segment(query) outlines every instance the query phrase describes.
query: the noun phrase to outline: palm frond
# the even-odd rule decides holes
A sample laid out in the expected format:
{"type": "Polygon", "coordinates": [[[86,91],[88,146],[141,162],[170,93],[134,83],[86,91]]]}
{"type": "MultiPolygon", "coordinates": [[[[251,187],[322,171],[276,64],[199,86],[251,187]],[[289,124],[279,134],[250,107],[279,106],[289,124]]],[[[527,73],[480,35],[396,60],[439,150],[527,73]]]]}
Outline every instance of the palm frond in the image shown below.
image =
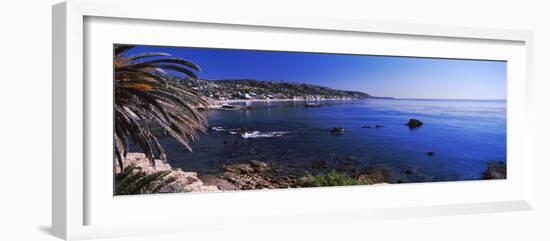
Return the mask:
{"type": "Polygon", "coordinates": [[[133,61],[145,58],[157,57],[161,57],[172,56],[171,54],[160,52],[148,52],[146,53],[138,54],[131,57],[130,60],[133,61]]]}
{"type": "MultiPolygon", "coordinates": [[[[197,65],[189,61],[179,58],[163,58],[159,59],[149,60],[146,61],[131,63],[130,66],[139,68],[139,67],[147,65],[160,64],[175,64],[184,66],[194,69],[192,70],[200,71],[200,67],[197,65]]],[[[131,59],[134,58],[133,56],[131,59]]]]}
{"type": "Polygon", "coordinates": [[[115,45],[114,52],[115,52],[115,56],[119,55],[135,47],[136,46],[130,45],[115,45]]]}
{"type": "Polygon", "coordinates": [[[119,173],[115,175],[115,195],[121,195],[144,194],[156,193],[160,192],[162,188],[174,182],[175,178],[171,177],[167,178],[165,177],[170,174],[170,171],[164,171],[156,172],[149,174],[142,171],[137,165],[131,164],[119,173]]]}
{"type": "Polygon", "coordinates": [[[115,142],[114,155],[120,168],[124,169],[122,159],[127,150],[130,140],[141,149],[154,166],[154,159],[166,160],[166,153],[159,141],[159,137],[152,131],[154,127],[161,129],[191,151],[189,142],[199,137],[197,131],[205,131],[207,125],[206,118],[197,109],[207,107],[207,101],[196,93],[177,82],[169,73],[177,73],[192,78],[198,78],[194,71],[200,71],[200,67],[190,61],[174,57],[166,53],[151,52],[128,56],[124,53],[134,47],[130,45],[117,45],[114,52],[115,56],[115,114],[115,142]]]}
{"type": "Polygon", "coordinates": [[[181,74],[186,75],[192,78],[197,78],[196,74],[191,70],[186,68],[190,66],[182,66],[167,62],[166,63],[160,62],[151,63],[149,62],[142,62],[144,63],[140,63],[132,65],[126,66],[127,68],[132,69],[140,69],[149,71],[152,70],[156,70],[164,72],[166,75],[166,70],[170,70],[181,73],[181,74]]]}

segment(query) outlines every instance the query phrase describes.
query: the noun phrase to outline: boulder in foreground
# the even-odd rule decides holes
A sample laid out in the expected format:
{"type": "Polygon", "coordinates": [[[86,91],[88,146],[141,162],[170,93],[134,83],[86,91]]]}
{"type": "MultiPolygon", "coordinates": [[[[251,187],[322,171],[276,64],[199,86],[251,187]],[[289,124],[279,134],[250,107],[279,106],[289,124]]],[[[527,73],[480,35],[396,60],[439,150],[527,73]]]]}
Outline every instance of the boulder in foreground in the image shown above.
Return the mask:
{"type": "MultiPolygon", "coordinates": [[[[150,174],[163,171],[167,171],[170,173],[163,178],[173,180],[173,181],[159,190],[159,193],[193,192],[206,192],[219,191],[218,187],[212,186],[204,185],[195,172],[186,172],[178,168],[172,168],[169,164],[159,160],[155,160],[155,166],[152,166],[146,156],[142,153],[128,153],[124,161],[124,166],[128,166],[132,164],[138,167],[140,171],[150,174]]],[[[115,173],[120,173],[119,165],[115,165],[115,173]]]]}

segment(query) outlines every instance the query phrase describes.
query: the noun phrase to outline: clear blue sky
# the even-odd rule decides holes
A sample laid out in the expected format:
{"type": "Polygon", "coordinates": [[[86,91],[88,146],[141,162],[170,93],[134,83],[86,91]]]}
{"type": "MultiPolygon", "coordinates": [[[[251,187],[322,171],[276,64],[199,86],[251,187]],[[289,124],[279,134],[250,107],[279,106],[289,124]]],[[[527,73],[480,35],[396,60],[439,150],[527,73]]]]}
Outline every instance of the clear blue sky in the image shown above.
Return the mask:
{"type": "Polygon", "coordinates": [[[238,79],[243,78],[261,80],[284,81],[302,83],[310,83],[337,89],[361,91],[376,96],[385,96],[401,98],[458,99],[506,99],[506,62],[500,61],[485,61],[379,56],[309,53],[221,49],[174,47],[139,46],[127,53],[132,54],[144,52],[165,52],[191,61],[199,65],[203,69],[198,74],[200,78],[213,80],[220,79],[238,79]]]}

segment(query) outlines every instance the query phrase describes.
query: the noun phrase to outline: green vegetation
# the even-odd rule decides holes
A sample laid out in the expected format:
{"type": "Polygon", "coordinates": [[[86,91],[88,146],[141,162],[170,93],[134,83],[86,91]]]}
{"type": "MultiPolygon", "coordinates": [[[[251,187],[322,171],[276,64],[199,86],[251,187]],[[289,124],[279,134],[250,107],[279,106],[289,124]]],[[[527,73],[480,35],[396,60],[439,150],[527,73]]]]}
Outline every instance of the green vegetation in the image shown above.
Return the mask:
{"type": "Polygon", "coordinates": [[[335,186],[343,186],[363,184],[357,180],[348,176],[344,173],[339,173],[334,170],[327,174],[317,175],[314,176],[309,174],[306,175],[305,180],[302,185],[308,187],[312,187],[335,186]]]}
{"type": "Polygon", "coordinates": [[[163,171],[157,172],[150,174],[144,172],[138,167],[133,164],[129,164],[122,172],[115,175],[115,195],[121,195],[144,194],[157,193],[164,187],[174,182],[176,180],[173,178],[165,178],[171,171],[163,171]]]}
{"type": "Polygon", "coordinates": [[[114,102],[115,128],[115,141],[114,154],[120,168],[124,171],[123,158],[125,157],[130,139],[141,148],[153,166],[155,158],[166,160],[165,152],[153,130],[155,128],[161,130],[174,138],[190,150],[189,142],[198,136],[197,130],[206,130],[206,118],[196,108],[207,108],[207,102],[198,94],[183,86],[168,74],[176,72],[191,79],[198,78],[193,71],[200,71],[199,67],[193,63],[183,59],[173,57],[169,54],[154,52],[128,56],[127,51],[135,47],[130,45],[116,45],[114,51],[114,72],[115,98],[114,102]]]}

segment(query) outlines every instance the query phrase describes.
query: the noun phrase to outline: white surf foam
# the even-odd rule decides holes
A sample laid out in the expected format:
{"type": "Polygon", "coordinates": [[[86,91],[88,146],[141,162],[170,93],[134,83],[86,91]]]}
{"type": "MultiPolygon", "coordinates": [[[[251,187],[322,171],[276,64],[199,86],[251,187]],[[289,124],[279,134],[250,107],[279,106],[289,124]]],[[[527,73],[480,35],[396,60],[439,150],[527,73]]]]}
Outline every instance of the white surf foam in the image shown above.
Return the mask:
{"type": "Polygon", "coordinates": [[[256,131],[252,131],[254,132],[248,132],[241,134],[241,137],[246,138],[244,139],[251,138],[264,138],[279,137],[289,132],[280,131],[264,132],[256,131]]]}

